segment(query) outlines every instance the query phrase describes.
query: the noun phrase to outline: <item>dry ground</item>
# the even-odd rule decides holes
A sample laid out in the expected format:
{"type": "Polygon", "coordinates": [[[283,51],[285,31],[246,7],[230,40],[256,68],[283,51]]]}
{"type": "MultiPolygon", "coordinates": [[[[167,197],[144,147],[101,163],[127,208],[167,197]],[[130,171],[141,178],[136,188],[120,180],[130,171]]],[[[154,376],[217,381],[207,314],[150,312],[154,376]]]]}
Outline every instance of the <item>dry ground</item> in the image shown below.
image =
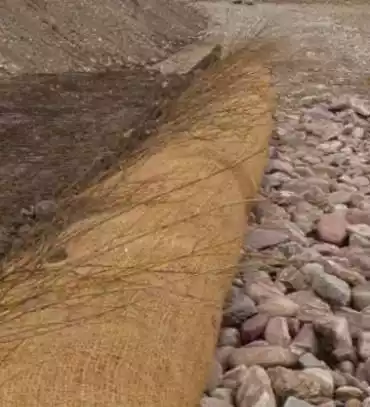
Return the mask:
{"type": "Polygon", "coordinates": [[[81,1],[7,0],[1,3],[0,46],[0,226],[6,226],[15,236],[24,219],[20,214],[22,208],[27,208],[39,200],[56,198],[73,193],[84,186],[103,170],[119,161],[120,157],[136,146],[141,137],[146,137],[156,123],[160,104],[176,95],[187,81],[174,75],[167,79],[145,67],[163,59],[200,35],[206,26],[204,17],[182,0],[127,0],[81,1]]]}

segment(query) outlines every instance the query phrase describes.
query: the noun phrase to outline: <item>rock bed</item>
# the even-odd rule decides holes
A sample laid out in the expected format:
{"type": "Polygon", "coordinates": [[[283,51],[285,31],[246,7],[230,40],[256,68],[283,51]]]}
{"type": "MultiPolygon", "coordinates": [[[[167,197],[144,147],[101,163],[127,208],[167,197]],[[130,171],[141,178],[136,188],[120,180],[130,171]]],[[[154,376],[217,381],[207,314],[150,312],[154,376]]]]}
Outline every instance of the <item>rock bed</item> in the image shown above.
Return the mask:
{"type": "Polygon", "coordinates": [[[357,407],[370,405],[370,145],[370,105],[353,95],[337,98],[309,99],[299,115],[287,115],[277,118],[278,125],[270,149],[270,159],[262,185],[261,199],[252,211],[251,222],[245,244],[245,254],[224,307],[224,314],[213,365],[200,407],[308,407],[312,405],[357,407]]]}

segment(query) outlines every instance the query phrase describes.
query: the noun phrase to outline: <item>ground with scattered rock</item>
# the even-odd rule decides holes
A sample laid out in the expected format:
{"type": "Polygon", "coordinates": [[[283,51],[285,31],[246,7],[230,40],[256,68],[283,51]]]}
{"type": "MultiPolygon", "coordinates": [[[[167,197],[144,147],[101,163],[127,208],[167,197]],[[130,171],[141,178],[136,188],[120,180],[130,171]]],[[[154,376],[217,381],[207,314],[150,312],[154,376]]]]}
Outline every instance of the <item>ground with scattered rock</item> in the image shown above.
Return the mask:
{"type": "Polygon", "coordinates": [[[270,149],[270,159],[263,182],[260,200],[253,210],[250,229],[245,241],[245,254],[224,309],[224,316],[213,368],[202,405],[207,407],[282,406],[295,407],[315,405],[326,406],[367,406],[370,402],[370,270],[370,103],[353,95],[343,96],[339,99],[334,97],[302,109],[301,114],[290,118],[289,127],[277,128],[270,149]],[[291,143],[292,132],[296,139],[291,143]]]}
{"type": "MultiPolygon", "coordinates": [[[[368,85],[370,50],[368,46],[369,33],[364,17],[369,15],[370,7],[362,5],[352,7],[318,4],[308,5],[281,1],[278,5],[257,3],[241,15],[242,8],[229,9],[224,1],[215,6],[206,1],[203,5],[216,20],[214,31],[217,36],[222,22],[234,12],[234,26],[240,27],[237,35],[228,24],[231,36],[241,36],[243,22],[261,19],[272,21],[267,38],[284,38],[290,30],[290,37],[285,43],[292,52],[292,59],[284,61],[280,54],[275,55],[275,80],[280,95],[276,130],[271,143],[270,158],[262,185],[260,199],[253,209],[238,274],[224,306],[224,315],[213,365],[201,407],[285,407],[334,406],[357,407],[370,405],[370,144],[370,97],[368,85]]],[[[245,28],[244,38],[250,35],[245,28]]]]}

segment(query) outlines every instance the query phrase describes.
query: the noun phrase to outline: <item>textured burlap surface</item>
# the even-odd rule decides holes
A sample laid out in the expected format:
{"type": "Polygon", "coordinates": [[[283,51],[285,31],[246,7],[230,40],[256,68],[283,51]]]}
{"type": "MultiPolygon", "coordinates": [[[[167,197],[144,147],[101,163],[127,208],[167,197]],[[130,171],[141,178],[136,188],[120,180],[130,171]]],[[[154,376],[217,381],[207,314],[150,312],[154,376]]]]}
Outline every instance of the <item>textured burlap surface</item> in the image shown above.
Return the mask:
{"type": "Polygon", "coordinates": [[[21,282],[8,281],[2,303],[11,311],[3,313],[0,329],[0,400],[3,407],[196,407],[202,392],[216,341],[222,303],[229,286],[239,254],[246,221],[246,202],[255,196],[265,164],[268,140],[272,127],[273,96],[270,87],[270,74],[257,54],[242,51],[220,63],[204,74],[180,100],[156,139],[148,142],[145,155],[123,170],[84,193],[101,212],[90,216],[66,230],[58,240],[68,253],[68,259],[59,265],[41,264],[21,282]]]}

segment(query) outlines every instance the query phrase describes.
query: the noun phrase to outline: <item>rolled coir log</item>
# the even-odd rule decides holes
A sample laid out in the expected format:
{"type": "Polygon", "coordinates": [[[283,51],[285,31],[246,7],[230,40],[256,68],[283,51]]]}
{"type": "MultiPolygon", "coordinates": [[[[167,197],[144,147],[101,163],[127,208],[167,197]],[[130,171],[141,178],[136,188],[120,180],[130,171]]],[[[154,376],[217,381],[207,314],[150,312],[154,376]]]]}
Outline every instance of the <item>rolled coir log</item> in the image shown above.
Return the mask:
{"type": "MultiPolygon", "coordinates": [[[[237,263],[246,222],[248,203],[255,197],[266,160],[268,141],[272,128],[273,97],[270,86],[270,75],[261,52],[240,51],[206,71],[180,99],[156,138],[147,143],[146,152],[127,167],[84,193],[98,210],[64,231],[57,243],[66,249],[69,257],[63,262],[52,265],[34,260],[33,269],[22,278],[6,280],[2,302],[4,310],[0,327],[0,400],[3,407],[196,407],[202,394],[216,341],[223,299],[231,283],[234,267],[237,263]]],[[[5,273],[13,273],[20,265],[14,263],[6,268],[5,273]]]]}

